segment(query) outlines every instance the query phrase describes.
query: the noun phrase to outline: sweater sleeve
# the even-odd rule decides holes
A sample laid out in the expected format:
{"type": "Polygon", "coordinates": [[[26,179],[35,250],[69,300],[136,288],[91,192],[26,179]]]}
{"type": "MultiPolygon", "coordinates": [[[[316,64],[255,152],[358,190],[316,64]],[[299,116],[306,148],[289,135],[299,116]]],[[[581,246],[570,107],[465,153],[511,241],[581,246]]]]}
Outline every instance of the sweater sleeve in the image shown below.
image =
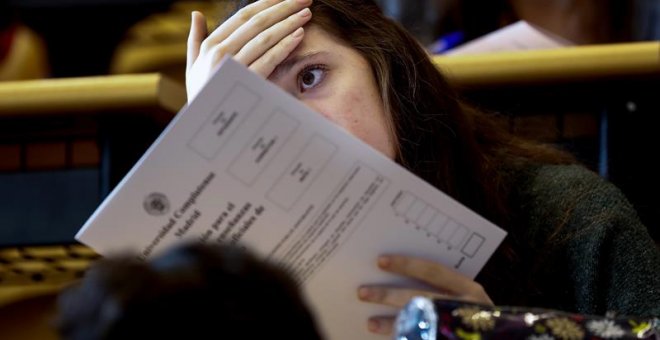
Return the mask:
{"type": "Polygon", "coordinates": [[[571,287],[564,293],[574,301],[574,310],[581,313],[602,315],[609,311],[622,315],[645,317],[660,315],[660,251],[639,219],[634,209],[619,189],[590,171],[578,166],[548,166],[540,169],[531,187],[536,201],[534,205],[539,212],[538,216],[545,225],[544,238],[552,245],[544,256],[552,256],[560,260],[554,262],[554,270],[564,272],[559,278],[567,281],[564,287],[571,287]]]}

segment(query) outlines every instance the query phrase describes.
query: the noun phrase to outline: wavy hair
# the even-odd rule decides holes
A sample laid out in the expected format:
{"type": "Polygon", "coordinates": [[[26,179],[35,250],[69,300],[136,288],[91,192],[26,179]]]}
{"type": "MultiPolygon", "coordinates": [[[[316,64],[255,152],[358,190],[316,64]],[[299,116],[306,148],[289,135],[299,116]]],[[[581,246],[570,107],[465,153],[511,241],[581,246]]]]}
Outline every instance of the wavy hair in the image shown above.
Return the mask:
{"type": "MultiPolygon", "coordinates": [[[[409,32],[385,15],[373,0],[315,0],[310,7],[314,17],[307,25],[316,25],[339,39],[360,53],[370,65],[388,116],[388,124],[394,137],[397,162],[429,183],[511,233],[520,228],[511,217],[511,193],[516,181],[516,171],[537,164],[565,164],[575,162],[572,156],[553,147],[518,138],[501,127],[492,115],[479,111],[463,101],[431,60],[427,52],[409,32]]],[[[502,272],[502,267],[515,268],[517,246],[508,238],[482,274],[484,281],[502,281],[502,275],[513,277],[502,272]]],[[[253,1],[239,1],[237,9],[253,1]]]]}

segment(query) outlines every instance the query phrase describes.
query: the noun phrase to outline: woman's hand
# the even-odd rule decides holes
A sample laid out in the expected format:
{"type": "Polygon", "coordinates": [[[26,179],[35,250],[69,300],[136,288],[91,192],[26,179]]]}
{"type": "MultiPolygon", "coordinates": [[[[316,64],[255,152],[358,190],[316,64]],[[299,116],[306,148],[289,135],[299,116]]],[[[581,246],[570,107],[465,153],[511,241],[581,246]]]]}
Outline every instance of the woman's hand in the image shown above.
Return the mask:
{"type": "MultiPolygon", "coordinates": [[[[364,301],[402,308],[415,296],[422,296],[430,298],[440,298],[458,300],[492,305],[493,303],[481,285],[467,277],[441,264],[423,259],[397,255],[386,255],[378,258],[378,266],[385,271],[409,277],[424,282],[437,290],[435,291],[428,291],[413,289],[372,285],[359,287],[358,297],[364,301]]],[[[391,316],[375,316],[368,319],[368,329],[375,333],[392,334],[395,317],[391,316]]]]}
{"type": "Polygon", "coordinates": [[[186,85],[189,102],[197,95],[225,55],[232,55],[234,59],[248,67],[255,72],[267,78],[273,71],[300,43],[304,34],[303,26],[311,19],[311,12],[308,7],[312,4],[312,0],[261,0],[243,8],[207,36],[206,21],[201,12],[192,12],[191,28],[188,39],[187,50],[186,85]]]}

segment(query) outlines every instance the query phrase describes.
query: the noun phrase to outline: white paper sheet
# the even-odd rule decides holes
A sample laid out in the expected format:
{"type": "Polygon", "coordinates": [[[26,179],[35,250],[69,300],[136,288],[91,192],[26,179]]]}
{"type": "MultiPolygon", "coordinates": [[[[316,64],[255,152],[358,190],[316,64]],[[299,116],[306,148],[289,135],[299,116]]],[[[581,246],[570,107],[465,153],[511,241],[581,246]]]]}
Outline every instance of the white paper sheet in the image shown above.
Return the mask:
{"type": "Polygon", "coordinates": [[[76,238],[105,256],[118,251],[130,251],[144,259],[181,240],[245,244],[262,256],[286,263],[303,289],[328,339],[383,339],[366,331],[366,320],[372,314],[395,314],[396,310],[357,301],[356,293],[359,285],[373,283],[400,283],[404,280],[377,270],[376,259],[379,254],[396,253],[419,256],[439,261],[471,277],[475,276],[505,236],[505,232],[426,183],[278,88],[228,58],[195,100],[181,111],[165,131],[80,230],[76,238]]]}
{"type": "Polygon", "coordinates": [[[446,55],[462,55],[477,54],[510,51],[537,50],[560,48],[575,45],[566,39],[523,21],[519,21],[515,23],[507,26],[459,46],[444,53],[446,55]]]}

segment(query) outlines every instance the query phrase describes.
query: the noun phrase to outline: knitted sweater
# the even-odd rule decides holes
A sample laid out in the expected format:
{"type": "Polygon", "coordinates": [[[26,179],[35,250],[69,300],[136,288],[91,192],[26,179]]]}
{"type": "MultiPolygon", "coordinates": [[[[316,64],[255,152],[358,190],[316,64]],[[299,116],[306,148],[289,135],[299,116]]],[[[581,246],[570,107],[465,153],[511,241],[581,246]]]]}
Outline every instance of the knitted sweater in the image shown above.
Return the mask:
{"type": "Polygon", "coordinates": [[[530,288],[526,293],[529,305],[587,314],[603,315],[610,310],[620,315],[639,316],[660,316],[660,251],[649,235],[645,226],[641,224],[634,209],[617,188],[594,173],[582,167],[574,165],[547,165],[524,170],[516,178],[518,191],[513,193],[513,201],[518,203],[513,213],[518,225],[526,225],[522,232],[510,233],[509,237],[514,237],[517,244],[525,244],[527,248],[522,253],[523,271],[530,288]]]}

